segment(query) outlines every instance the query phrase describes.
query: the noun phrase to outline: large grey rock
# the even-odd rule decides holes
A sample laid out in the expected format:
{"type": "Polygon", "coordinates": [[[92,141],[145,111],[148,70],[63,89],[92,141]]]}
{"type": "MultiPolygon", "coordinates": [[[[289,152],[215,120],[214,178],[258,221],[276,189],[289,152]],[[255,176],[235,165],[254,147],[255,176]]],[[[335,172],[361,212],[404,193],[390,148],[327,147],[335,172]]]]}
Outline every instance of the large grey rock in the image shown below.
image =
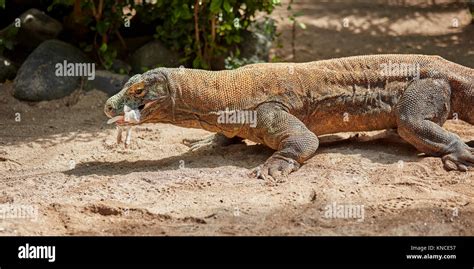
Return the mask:
{"type": "Polygon", "coordinates": [[[249,64],[265,62],[269,61],[271,46],[276,33],[276,25],[274,20],[270,19],[264,19],[266,20],[255,21],[246,31],[245,29],[241,35],[242,39],[241,43],[237,46],[239,54],[235,50],[231,51],[222,62],[218,57],[213,64],[213,68],[219,69],[223,68],[228,69],[234,69],[249,64]]]}
{"type": "Polygon", "coordinates": [[[51,100],[67,96],[79,87],[81,79],[80,73],[76,72],[70,74],[62,74],[57,72],[64,68],[64,63],[71,64],[79,63],[82,67],[89,63],[88,67],[95,68],[81,51],[73,46],[58,40],[49,40],[44,42],[33,51],[20,68],[14,82],[14,96],[20,100],[33,101],[51,100]]]}
{"type": "Polygon", "coordinates": [[[95,78],[92,80],[87,80],[85,85],[85,89],[88,90],[96,89],[104,92],[111,96],[115,94],[121,90],[124,84],[128,81],[130,77],[126,75],[122,75],[113,73],[109,71],[103,70],[98,70],[95,74],[95,78]]]}
{"type": "Polygon", "coordinates": [[[111,70],[112,71],[115,73],[122,74],[128,74],[130,73],[132,69],[130,65],[123,61],[119,59],[114,59],[112,63],[111,70]]]}
{"type": "Polygon", "coordinates": [[[248,59],[251,62],[269,62],[269,55],[272,44],[273,38],[275,34],[276,28],[275,22],[271,18],[266,20],[258,21],[254,23],[250,26],[248,31],[245,31],[242,36],[243,42],[239,46],[240,54],[240,58],[248,59]]]}
{"type": "Polygon", "coordinates": [[[4,82],[9,79],[11,80],[12,79],[15,77],[17,70],[17,69],[11,61],[4,57],[0,56],[0,83],[4,82]]]}
{"type": "Polygon", "coordinates": [[[139,48],[130,58],[130,62],[134,73],[142,73],[150,69],[161,67],[179,67],[179,54],[166,48],[160,41],[152,41],[139,48]]]}
{"type": "Polygon", "coordinates": [[[256,32],[250,32],[248,31],[243,33],[242,37],[244,42],[239,45],[240,53],[240,58],[251,60],[251,62],[268,62],[269,58],[269,54],[272,43],[263,34],[256,32]]]}

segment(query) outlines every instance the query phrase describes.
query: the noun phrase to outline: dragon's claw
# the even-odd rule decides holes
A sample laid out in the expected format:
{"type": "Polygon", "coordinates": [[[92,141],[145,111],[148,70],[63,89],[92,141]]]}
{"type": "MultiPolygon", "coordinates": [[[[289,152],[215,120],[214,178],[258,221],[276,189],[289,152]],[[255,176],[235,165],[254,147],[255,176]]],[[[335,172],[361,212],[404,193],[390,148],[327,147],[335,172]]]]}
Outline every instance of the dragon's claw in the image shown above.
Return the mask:
{"type": "Polygon", "coordinates": [[[461,147],[458,147],[456,151],[452,153],[446,155],[442,157],[442,159],[445,169],[449,171],[454,170],[465,172],[469,169],[467,168],[470,167],[474,166],[474,148],[472,148],[466,145],[465,145],[461,147]]]}
{"type": "Polygon", "coordinates": [[[297,170],[301,165],[292,159],[288,158],[276,157],[272,156],[262,165],[254,169],[252,173],[254,177],[265,180],[266,181],[270,181],[278,183],[284,182],[284,179],[291,173],[297,170]]]}

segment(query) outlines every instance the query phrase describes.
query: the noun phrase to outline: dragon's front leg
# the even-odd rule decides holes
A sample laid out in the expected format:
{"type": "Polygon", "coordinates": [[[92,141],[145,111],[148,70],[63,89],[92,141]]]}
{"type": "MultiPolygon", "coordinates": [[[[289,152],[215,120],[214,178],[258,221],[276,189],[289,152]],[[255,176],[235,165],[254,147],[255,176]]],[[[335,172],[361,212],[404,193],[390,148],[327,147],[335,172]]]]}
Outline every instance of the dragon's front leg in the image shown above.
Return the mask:
{"type": "Polygon", "coordinates": [[[273,149],[277,150],[264,164],[254,170],[254,175],[259,178],[279,181],[285,176],[292,172],[297,170],[305,161],[314,156],[319,145],[319,141],[316,135],[307,128],[305,124],[285,110],[283,106],[277,103],[267,103],[260,105],[257,109],[257,125],[253,133],[268,146],[273,149]]]}

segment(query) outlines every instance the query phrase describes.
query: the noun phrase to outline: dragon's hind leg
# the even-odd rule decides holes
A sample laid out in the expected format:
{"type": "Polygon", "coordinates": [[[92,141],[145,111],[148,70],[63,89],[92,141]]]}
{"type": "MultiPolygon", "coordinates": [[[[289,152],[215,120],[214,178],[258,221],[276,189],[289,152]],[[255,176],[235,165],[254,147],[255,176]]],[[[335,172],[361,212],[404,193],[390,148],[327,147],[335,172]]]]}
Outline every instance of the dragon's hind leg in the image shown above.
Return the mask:
{"type": "Polygon", "coordinates": [[[470,147],[460,139],[460,137],[445,130],[441,127],[447,119],[450,112],[450,106],[451,90],[450,86],[446,81],[438,79],[424,79],[413,81],[403,94],[397,106],[397,116],[398,132],[400,136],[421,151],[430,155],[442,157],[444,167],[448,170],[452,170],[467,171],[467,168],[474,165],[474,148],[470,147]]]}
{"type": "Polygon", "coordinates": [[[256,169],[254,173],[258,178],[275,180],[279,180],[290,173],[297,170],[303,163],[314,155],[319,145],[319,141],[316,135],[312,132],[298,119],[285,110],[284,107],[276,103],[264,103],[257,108],[257,125],[253,132],[255,136],[259,138],[266,145],[273,149],[277,150],[264,164],[256,169]]]}

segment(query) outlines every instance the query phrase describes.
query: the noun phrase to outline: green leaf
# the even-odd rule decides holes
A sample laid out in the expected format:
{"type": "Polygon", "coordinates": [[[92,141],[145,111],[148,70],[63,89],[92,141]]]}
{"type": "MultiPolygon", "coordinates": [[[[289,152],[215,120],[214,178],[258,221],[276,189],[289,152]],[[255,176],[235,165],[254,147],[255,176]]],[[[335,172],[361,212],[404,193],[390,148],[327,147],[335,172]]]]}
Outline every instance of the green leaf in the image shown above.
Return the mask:
{"type": "Polygon", "coordinates": [[[241,41],[241,36],[237,35],[235,35],[233,39],[234,42],[236,43],[240,43],[241,41]]]}
{"type": "Polygon", "coordinates": [[[108,32],[107,31],[109,28],[110,23],[109,23],[105,21],[98,21],[96,27],[97,31],[100,35],[104,35],[108,32]]]}
{"type": "Polygon", "coordinates": [[[5,8],[5,0],[0,0],[0,6],[1,8],[5,8]]]}
{"type": "Polygon", "coordinates": [[[224,10],[228,13],[232,12],[231,11],[231,7],[232,8],[228,0],[224,0],[223,5],[224,10]]]}
{"type": "Polygon", "coordinates": [[[304,23],[300,22],[298,22],[299,27],[304,30],[306,29],[306,25],[304,23]]]}
{"type": "Polygon", "coordinates": [[[181,18],[185,20],[191,19],[193,16],[193,15],[189,9],[188,5],[187,4],[183,4],[181,10],[181,18]]]}
{"type": "Polygon", "coordinates": [[[210,7],[211,14],[212,13],[218,13],[221,9],[222,4],[223,0],[212,0],[210,7]]]}
{"type": "Polygon", "coordinates": [[[9,26],[6,31],[6,35],[5,33],[7,39],[13,39],[17,34],[19,30],[19,27],[17,27],[9,26]]]}
{"type": "Polygon", "coordinates": [[[201,59],[198,57],[196,57],[193,61],[193,63],[192,64],[194,68],[198,68],[201,67],[201,59]]]}
{"type": "Polygon", "coordinates": [[[102,44],[99,50],[101,53],[105,53],[106,52],[108,47],[106,43],[102,43],[102,44]]]}

